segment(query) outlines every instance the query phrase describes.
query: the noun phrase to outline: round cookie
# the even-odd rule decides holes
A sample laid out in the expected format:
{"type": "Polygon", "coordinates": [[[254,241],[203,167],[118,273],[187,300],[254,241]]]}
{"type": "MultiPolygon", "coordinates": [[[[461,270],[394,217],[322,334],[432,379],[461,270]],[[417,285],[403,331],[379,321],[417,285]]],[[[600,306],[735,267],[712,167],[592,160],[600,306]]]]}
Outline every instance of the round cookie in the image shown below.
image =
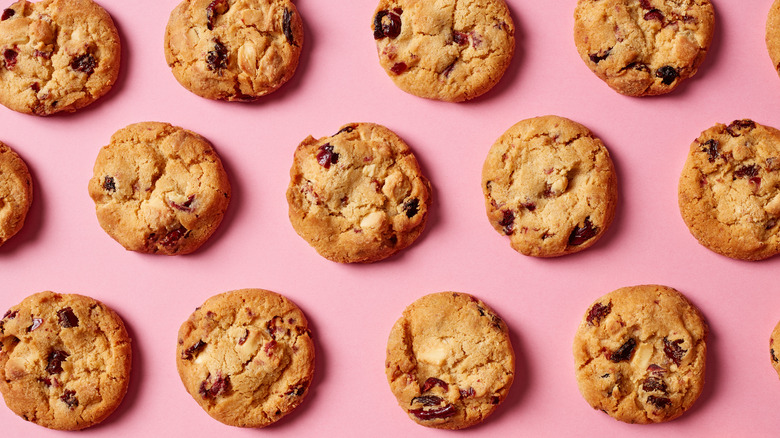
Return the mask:
{"type": "Polygon", "coordinates": [[[299,406],[308,392],[314,371],[314,346],[305,316],[297,306],[282,295],[259,289],[244,289],[213,296],[194,312],[179,330],[177,350],[177,368],[187,391],[210,416],[224,424],[243,427],[263,427],[275,422],[299,406]]]}
{"type": "Polygon", "coordinates": [[[553,257],[581,251],[593,245],[603,234],[612,222],[617,202],[617,178],[608,152],[602,142],[585,127],[573,121],[557,116],[543,116],[518,122],[503,134],[490,149],[482,170],[482,186],[488,218],[493,226],[500,234],[509,236],[512,248],[525,255],[540,257],[553,257]]]}
{"type": "Polygon", "coordinates": [[[230,199],[231,189],[226,173],[216,152],[208,141],[198,134],[166,123],[154,122],[143,122],[130,125],[117,131],[111,138],[110,144],[100,150],[94,168],[94,175],[89,183],[89,193],[96,205],[96,212],[100,225],[113,238],[128,250],[146,253],[157,253],[169,255],[192,253],[212,235],[222,220],[230,199]]]}
{"type": "Polygon", "coordinates": [[[6,312],[0,324],[0,389],[8,408],[26,420],[51,429],[68,430],[82,429],[103,421],[118,407],[128,388],[132,357],[131,341],[120,317],[103,303],[88,297],[74,294],[58,294],[47,291],[30,296],[6,312]]]}
{"type": "Polygon", "coordinates": [[[780,171],[780,131],[772,127],[764,126],[747,119],[733,121],[729,126],[718,124],[704,131],[692,144],[679,181],[679,205],[682,217],[692,234],[703,245],[713,251],[732,258],[746,260],[758,260],[767,258],[780,252],[780,171]]]}
{"type": "Polygon", "coordinates": [[[775,0],[771,7],[767,17],[766,28],[766,44],[770,58],[776,71],[780,74],[780,0],[775,0]]]}
{"type": "Polygon", "coordinates": [[[408,306],[391,330],[387,347],[386,372],[389,384],[400,405],[412,420],[424,426],[445,429],[462,429],[481,422],[494,411],[506,397],[514,380],[515,358],[506,323],[479,299],[464,293],[442,292],[424,296],[408,306]]]}
{"type": "Polygon", "coordinates": [[[0,245],[4,244],[7,240],[14,236],[22,227],[32,202],[33,192],[31,175],[24,161],[12,150],[0,141],[0,245]]]}
{"type": "Polygon", "coordinates": [[[770,354],[771,363],[775,370],[780,377],[780,322],[778,322],[773,331],[769,340],[770,354]]]}
{"type": "Polygon", "coordinates": [[[621,421],[629,423],[655,423],[668,421],[678,417],[691,407],[702,391],[704,380],[708,327],[699,310],[677,291],[669,287],[656,285],[641,285],[622,288],[601,297],[587,310],[575,336],[573,347],[578,385],[583,396],[590,405],[621,421]]]}
{"type": "Polygon", "coordinates": [[[44,0],[34,3],[22,0],[3,10],[0,19],[0,49],[4,57],[0,61],[0,103],[13,110],[24,113],[44,116],[63,111],[71,112],[88,105],[107,93],[116,81],[119,72],[121,51],[118,33],[110,16],[102,7],[90,0],[44,0]]]}
{"type": "Polygon", "coordinates": [[[184,0],[172,11],[165,33],[165,58],[175,77],[185,88],[204,98],[237,101],[253,100],[276,90],[292,77],[297,67],[304,40],[302,20],[294,4],[289,0],[184,0]]]}
{"type": "Polygon", "coordinates": [[[448,0],[436,2],[412,0],[380,0],[374,15],[372,27],[380,63],[397,86],[408,93],[425,98],[456,102],[472,99],[488,91],[499,81],[511,62],[515,45],[515,28],[505,0],[448,0]]]}
{"type": "Polygon", "coordinates": [[[659,95],[672,91],[684,80],[693,76],[704,59],[712,39],[714,26],[714,9],[709,0],[578,0],[574,15],[574,39],[578,52],[588,67],[617,92],[629,96],[659,95]]]}
{"type": "Polygon", "coordinates": [[[431,197],[430,183],[421,173],[418,163],[408,146],[395,133],[380,125],[369,123],[354,123],[345,125],[333,136],[315,139],[309,135],[296,149],[287,196],[290,220],[294,229],[325,258],[341,263],[370,262],[384,259],[410,245],[424,229],[431,197]]]}

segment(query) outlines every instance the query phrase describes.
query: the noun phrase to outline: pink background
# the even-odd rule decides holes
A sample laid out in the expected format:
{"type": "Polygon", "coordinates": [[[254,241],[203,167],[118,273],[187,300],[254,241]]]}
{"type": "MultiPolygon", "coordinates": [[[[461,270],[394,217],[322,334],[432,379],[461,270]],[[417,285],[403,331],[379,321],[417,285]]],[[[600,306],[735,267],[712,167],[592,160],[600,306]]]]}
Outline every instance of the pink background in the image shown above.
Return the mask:
{"type": "MultiPolygon", "coordinates": [[[[771,0],[716,0],[717,27],[713,45],[698,75],[669,96],[630,99],[614,92],[589,71],[576,52],[572,37],[574,0],[508,0],[517,28],[517,52],[507,74],[494,90],[470,103],[454,104],[424,100],[398,90],[378,64],[370,27],[376,0],[296,0],[305,24],[306,40],[301,64],[294,78],[282,90],[251,104],[213,102],[198,97],[178,85],[165,63],[162,46],[165,24],[177,0],[102,0],[118,26],[124,47],[120,81],[101,101],[77,113],[46,118],[22,115],[0,106],[0,138],[27,161],[34,177],[35,201],[23,231],[0,249],[1,311],[42,290],[86,294],[108,303],[123,317],[133,337],[135,358],[130,390],[120,408],[103,424],[81,432],[89,436],[372,436],[446,436],[452,432],[425,429],[409,420],[397,405],[384,377],[385,344],[390,328],[406,306],[426,293],[449,290],[473,293],[493,307],[508,323],[518,360],[515,384],[507,400],[483,425],[458,433],[463,436],[776,436],[779,425],[780,383],[770,364],[767,339],[780,316],[779,257],[761,262],[734,261],[705,249],[688,233],[677,208],[677,181],[691,141],[712,124],[746,118],[780,128],[780,83],[764,47],[764,22],[771,0]],[[325,261],[296,234],[288,222],[285,194],[294,147],[309,134],[319,137],[332,134],[343,124],[358,121],[380,122],[398,133],[414,150],[434,188],[435,200],[426,231],[415,244],[396,257],[371,265],[347,266],[325,261]],[[701,308],[711,325],[705,390],[696,405],[680,419],[661,425],[626,425],[590,408],[577,391],[571,347],[574,332],[587,307],[598,297],[619,287],[656,282],[677,288],[701,308]],[[174,361],[177,327],[210,295],[245,287],[266,288],[289,296],[309,315],[318,353],[316,375],[308,398],[299,409],[275,425],[260,431],[227,427],[207,416],[183,389],[174,361]],[[488,150],[497,137],[518,120],[545,114],[561,115],[583,123],[600,136],[611,152],[619,175],[620,201],[615,221],[603,239],[588,251],[556,259],[534,259],[517,254],[486,220],[480,186],[481,167],[488,150]],[[234,195],[222,228],[195,254],[177,258],[127,252],[100,229],[86,188],[97,153],[115,131],[131,123],[149,120],[169,122],[198,132],[212,141],[228,169],[234,195]]],[[[3,436],[56,436],[61,434],[26,422],[0,406],[3,436]]]]}

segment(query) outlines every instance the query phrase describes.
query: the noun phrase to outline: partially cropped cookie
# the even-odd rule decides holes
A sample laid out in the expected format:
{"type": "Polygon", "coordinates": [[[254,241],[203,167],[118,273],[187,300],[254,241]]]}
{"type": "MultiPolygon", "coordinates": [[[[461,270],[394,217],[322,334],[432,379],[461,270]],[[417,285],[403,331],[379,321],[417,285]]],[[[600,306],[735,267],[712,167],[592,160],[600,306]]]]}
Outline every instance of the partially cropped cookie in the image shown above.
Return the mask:
{"type": "Polygon", "coordinates": [[[424,296],[408,306],[391,330],[387,347],[386,372],[391,389],[402,409],[416,422],[427,427],[446,429],[462,429],[479,423],[496,410],[499,404],[505,399],[514,380],[515,358],[506,324],[496,313],[480,300],[466,293],[442,292],[424,296]]]}
{"type": "Polygon", "coordinates": [[[574,37],[577,49],[583,60],[592,71],[618,93],[631,96],[659,95],[672,91],[684,80],[693,76],[704,59],[712,39],[714,26],[714,9],[709,0],[578,0],[574,15],[574,37]]]}
{"type": "Polygon", "coordinates": [[[122,128],[113,135],[109,144],[100,150],[94,168],[94,174],[89,183],[89,193],[96,205],[96,214],[102,228],[113,238],[128,250],[171,255],[192,253],[214,233],[223,218],[231,196],[230,184],[220,159],[210,143],[200,135],[182,128],[159,122],[141,122],[122,128]]]}
{"type": "Polygon", "coordinates": [[[24,113],[44,116],[63,111],[71,112],[90,104],[108,92],[116,81],[119,72],[121,51],[119,36],[110,15],[98,4],[90,0],[45,0],[34,3],[22,0],[3,10],[0,19],[0,47],[3,57],[0,63],[0,103],[13,110],[24,113]]]}
{"type": "Polygon", "coordinates": [[[305,316],[297,306],[282,295],[259,289],[244,289],[229,292],[211,297],[189,317],[179,330],[177,349],[177,367],[184,386],[197,403],[213,418],[228,425],[244,427],[263,427],[275,422],[300,405],[309,390],[314,370],[314,346],[305,316]]]}
{"type": "Polygon", "coordinates": [[[482,185],[489,221],[500,234],[509,236],[512,248],[525,255],[540,257],[553,257],[581,251],[593,245],[604,233],[612,222],[617,202],[617,180],[613,164],[605,145],[583,125],[558,116],[543,116],[518,122],[503,134],[492,146],[483,166],[482,185]]]}
{"type": "Polygon", "coordinates": [[[412,0],[380,0],[374,15],[372,28],[381,65],[399,88],[408,93],[425,98],[456,102],[472,99],[485,93],[498,83],[512,60],[515,45],[514,24],[504,0],[477,0],[473,1],[449,0],[436,2],[412,0]]]}
{"type": "Polygon", "coordinates": [[[780,75],[780,0],[775,0],[770,9],[767,17],[766,26],[766,43],[770,58],[776,71],[780,75]]]}
{"type": "Polygon", "coordinates": [[[0,141],[0,245],[4,244],[7,240],[14,236],[22,227],[32,202],[33,191],[31,175],[24,161],[12,150],[0,141]]]}
{"type": "Polygon", "coordinates": [[[15,413],[26,420],[51,429],[68,430],[82,429],[103,421],[118,407],[128,388],[132,357],[131,341],[120,317],[103,303],[86,296],[43,292],[28,297],[8,310],[0,321],[0,390],[8,407],[15,413]]]}
{"type": "Polygon", "coordinates": [[[679,205],[682,217],[692,234],[701,244],[715,252],[735,259],[756,260],[768,258],[780,252],[780,130],[745,119],[735,121],[728,125],[718,124],[704,131],[692,144],[679,181],[679,205]]]}
{"type": "Polygon", "coordinates": [[[589,404],[618,420],[629,423],[659,423],[677,418],[692,406],[702,391],[704,380],[708,327],[699,310],[677,291],[666,286],[642,285],[618,289],[601,297],[588,308],[575,336],[573,347],[577,379],[580,391],[589,404]]]}
{"type": "Polygon", "coordinates": [[[184,0],[172,11],[166,30],[164,43],[166,60],[177,80],[190,91],[205,98],[235,101],[253,100],[277,90],[292,77],[298,65],[304,38],[302,20],[293,2],[289,0],[184,0]]]}
{"type": "Polygon", "coordinates": [[[335,135],[318,139],[309,136],[296,149],[290,174],[291,179],[287,193],[290,220],[296,232],[317,250],[319,254],[330,260],[345,263],[378,261],[390,256],[412,244],[424,229],[431,200],[430,183],[422,174],[416,159],[406,143],[386,127],[370,123],[345,124],[335,135]]]}

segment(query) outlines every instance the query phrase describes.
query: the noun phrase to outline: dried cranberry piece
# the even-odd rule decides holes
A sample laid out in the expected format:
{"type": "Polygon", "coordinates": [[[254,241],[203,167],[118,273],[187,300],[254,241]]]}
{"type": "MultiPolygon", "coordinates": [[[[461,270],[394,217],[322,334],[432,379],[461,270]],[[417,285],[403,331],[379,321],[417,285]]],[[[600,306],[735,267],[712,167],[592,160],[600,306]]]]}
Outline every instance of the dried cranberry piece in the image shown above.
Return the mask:
{"type": "Polygon", "coordinates": [[[467,398],[475,396],[476,394],[475,390],[471,387],[467,388],[469,389],[463,390],[465,389],[460,389],[459,391],[461,398],[467,398]]]}
{"type": "Polygon", "coordinates": [[[3,53],[6,68],[10,70],[16,66],[17,62],[17,57],[18,53],[12,49],[6,49],[3,53]]]}
{"type": "Polygon", "coordinates": [[[399,75],[405,72],[408,68],[407,64],[403,62],[400,62],[393,65],[390,70],[394,73],[394,74],[399,75]]]}
{"type": "Polygon", "coordinates": [[[290,387],[288,391],[288,392],[284,394],[291,397],[294,396],[301,396],[305,393],[306,389],[308,386],[308,382],[303,382],[293,387],[290,387]]]}
{"type": "Polygon", "coordinates": [[[334,136],[343,133],[350,133],[354,131],[355,127],[356,126],[349,125],[340,129],[334,136]]]}
{"type": "Polygon", "coordinates": [[[60,373],[64,370],[61,365],[70,355],[66,352],[61,350],[55,350],[48,354],[46,371],[51,375],[60,373]]]}
{"type": "Polygon", "coordinates": [[[94,71],[97,64],[96,60],[92,54],[87,53],[79,56],[75,58],[71,61],[70,67],[74,70],[78,71],[91,75],[94,71]]]}
{"type": "Polygon", "coordinates": [[[175,229],[168,231],[160,243],[163,247],[170,248],[174,246],[184,237],[186,237],[187,230],[183,226],[175,229]]]}
{"type": "Polygon", "coordinates": [[[656,9],[652,9],[646,13],[645,14],[643,18],[648,21],[652,20],[656,20],[663,23],[664,19],[664,15],[660,10],[656,9]]]}
{"type": "Polygon", "coordinates": [[[644,9],[653,9],[653,8],[650,4],[649,0],[640,0],[640,6],[644,9]]]}
{"type": "Polygon", "coordinates": [[[384,10],[378,12],[374,20],[374,38],[377,40],[386,37],[393,39],[399,35],[401,31],[401,22],[400,15],[402,12],[398,7],[392,11],[384,10]]]}
{"type": "Polygon", "coordinates": [[[9,8],[4,10],[3,10],[2,14],[0,17],[0,21],[4,21],[10,18],[15,15],[15,10],[9,8]]]}
{"type": "Polygon", "coordinates": [[[406,217],[410,218],[414,217],[419,211],[419,199],[415,198],[409,200],[404,203],[402,208],[406,213],[406,217]]]}
{"type": "Polygon", "coordinates": [[[754,164],[749,165],[745,165],[738,168],[734,171],[734,175],[735,179],[738,178],[753,178],[757,176],[759,171],[759,167],[754,164]]]}
{"type": "Polygon", "coordinates": [[[702,152],[706,152],[708,155],[708,162],[714,162],[719,156],[719,141],[712,139],[705,141],[702,147],[702,152]]]}
{"type": "Polygon", "coordinates": [[[608,359],[613,362],[617,363],[618,362],[625,361],[630,359],[636,346],[636,341],[632,338],[630,338],[616,350],[614,352],[610,353],[608,359]]]}
{"type": "Polygon", "coordinates": [[[464,45],[468,44],[469,40],[468,39],[468,35],[465,33],[453,30],[453,42],[456,44],[460,45],[464,45]]]}
{"type": "Polygon", "coordinates": [[[412,409],[408,411],[416,417],[421,420],[426,420],[441,419],[448,418],[454,416],[457,412],[455,407],[451,404],[447,404],[443,406],[431,409],[427,409],[423,408],[419,409],[412,409]]]}
{"type": "Polygon", "coordinates": [[[215,71],[221,75],[221,70],[227,68],[228,52],[227,47],[215,38],[214,41],[214,48],[207,53],[206,60],[207,68],[212,71],[215,71]]]}
{"type": "Polygon", "coordinates": [[[503,215],[502,219],[497,224],[503,227],[503,231],[505,235],[509,235],[513,234],[514,230],[514,224],[515,216],[513,211],[509,210],[503,211],[503,215]]]}
{"type": "Polygon", "coordinates": [[[35,330],[40,327],[43,322],[43,318],[37,318],[33,317],[32,320],[32,324],[27,328],[27,332],[31,332],[35,330]]]}
{"type": "Polygon", "coordinates": [[[416,403],[420,403],[424,406],[431,406],[440,405],[443,401],[442,397],[428,395],[430,396],[422,396],[414,397],[411,402],[412,404],[416,403]]]}
{"type": "Polygon", "coordinates": [[[679,76],[678,71],[674,67],[666,65],[660,68],[656,71],[655,76],[662,79],[662,83],[666,85],[671,85],[679,76]]]}
{"type": "Polygon", "coordinates": [[[67,307],[62,309],[57,312],[59,323],[63,328],[70,328],[77,327],[79,323],[78,319],[74,313],[71,307],[67,307]]]}
{"type": "Polygon", "coordinates": [[[339,154],[334,152],[333,146],[328,143],[319,147],[316,157],[318,163],[325,168],[328,169],[330,168],[331,164],[336,164],[339,158],[339,154]]]}
{"type": "Polygon", "coordinates": [[[103,178],[103,190],[107,191],[108,192],[116,192],[116,181],[115,181],[113,176],[106,176],[104,177],[103,178]]]}
{"type": "Polygon", "coordinates": [[[568,244],[571,246],[577,246],[583,244],[598,234],[600,228],[594,227],[589,218],[587,216],[582,227],[576,225],[571,233],[568,240],[568,244]]]}
{"type": "Polygon", "coordinates": [[[2,319],[14,319],[17,315],[18,317],[18,310],[13,310],[15,311],[8,310],[4,315],[2,319]]]}
{"type": "Polygon", "coordinates": [[[621,72],[629,69],[633,69],[639,71],[649,71],[649,67],[645,64],[643,63],[633,62],[628,64],[620,70],[621,72]]]}
{"type": "Polygon", "coordinates": [[[521,205],[529,211],[531,212],[535,211],[536,207],[536,204],[532,202],[528,202],[526,203],[522,203],[521,205]]]}
{"type": "Polygon", "coordinates": [[[611,312],[612,305],[611,301],[606,305],[599,303],[594,304],[587,314],[586,321],[591,325],[599,325],[602,320],[611,312]]]}
{"type": "Polygon", "coordinates": [[[277,335],[280,334],[283,336],[289,331],[283,326],[284,322],[283,318],[280,316],[274,316],[266,325],[267,331],[273,339],[277,339],[277,335]]]}
{"type": "Polygon", "coordinates": [[[663,339],[664,347],[664,351],[665,355],[671,359],[675,364],[679,366],[682,359],[687,351],[679,346],[685,341],[681,339],[670,341],[666,337],[663,339]]]}
{"type": "Polygon", "coordinates": [[[423,393],[427,392],[433,388],[437,386],[441,387],[445,392],[448,390],[448,384],[440,379],[433,377],[429,377],[424,383],[422,390],[423,393]]]}
{"type": "Polygon", "coordinates": [[[658,397],[651,395],[647,397],[647,402],[653,405],[658,409],[662,409],[671,405],[671,401],[669,398],[663,397],[658,397]]]}
{"type": "Polygon", "coordinates": [[[597,64],[607,58],[611,53],[612,48],[608,48],[610,49],[603,50],[589,55],[589,58],[592,62],[597,64]]]}
{"type": "Polygon", "coordinates": [[[207,26],[208,30],[213,30],[214,23],[216,19],[216,15],[225,13],[229,8],[229,4],[227,0],[214,0],[207,6],[206,10],[207,22],[207,26]]]}
{"type": "Polygon", "coordinates": [[[185,202],[181,204],[171,201],[171,206],[178,210],[186,212],[192,212],[193,210],[192,205],[195,199],[195,195],[190,195],[185,202]]]}
{"type": "Polygon", "coordinates": [[[666,370],[662,367],[656,364],[650,364],[647,369],[648,372],[655,375],[662,375],[664,374],[666,370]]]}
{"type": "Polygon", "coordinates": [[[294,40],[294,36],[291,27],[292,12],[289,9],[285,8],[283,16],[283,32],[289,44],[293,46],[298,46],[294,40]]]}
{"type": "Polygon", "coordinates": [[[667,390],[667,386],[665,382],[661,379],[657,377],[648,377],[642,385],[642,390],[649,392],[655,391],[666,392],[667,390]]]}
{"type": "Polygon", "coordinates": [[[243,345],[247,340],[250,333],[248,329],[245,329],[245,333],[238,339],[238,345],[243,345]]]}
{"type": "Polygon", "coordinates": [[[278,344],[276,340],[272,340],[270,341],[264,345],[263,350],[269,357],[273,356],[273,354],[278,344]]]}
{"type": "Polygon", "coordinates": [[[214,398],[228,391],[230,383],[229,377],[224,377],[219,372],[212,383],[210,373],[207,378],[202,382],[199,389],[199,393],[203,399],[214,398]]]}
{"type": "Polygon", "coordinates": [[[71,410],[75,409],[79,404],[78,400],[76,397],[76,392],[72,390],[65,390],[63,394],[59,399],[64,402],[68,407],[71,410]]]}
{"type": "Polygon", "coordinates": [[[52,57],[53,53],[52,51],[41,51],[36,49],[33,53],[35,57],[40,57],[45,59],[49,59],[52,57]]]}
{"type": "Polygon", "coordinates": [[[750,130],[755,128],[755,122],[749,119],[744,119],[740,120],[736,120],[734,121],[726,127],[726,131],[733,137],[738,137],[742,133],[738,131],[746,130],[750,130]]]}
{"type": "Polygon", "coordinates": [[[194,344],[185,350],[182,354],[181,358],[185,360],[193,360],[195,356],[199,353],[205,348],[207,344],[202,340],[198,340],[198,342],[194,344]]]}

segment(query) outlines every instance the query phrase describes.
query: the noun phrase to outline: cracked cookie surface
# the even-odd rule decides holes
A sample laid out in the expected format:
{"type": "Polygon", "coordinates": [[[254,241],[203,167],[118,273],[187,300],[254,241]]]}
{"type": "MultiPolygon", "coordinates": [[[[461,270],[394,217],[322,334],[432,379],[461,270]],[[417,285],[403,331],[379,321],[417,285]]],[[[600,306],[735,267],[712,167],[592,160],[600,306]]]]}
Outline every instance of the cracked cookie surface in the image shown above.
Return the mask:
{"type": "Polygon", "coordinates": [[[172,11],[166,30],[164,43],[166,60],[177,80],[190,91],[205,98],[224,100],[252,100],[275,91],[292,77],[297,67],[304,40],[302,20],[294,4],[289,0],[185,0],[172,11]]]}
{"type": "Polygon", "coordinates": [[[110,16],[102,7],[90,0],[45,0],[34,3],[19,1],[4,9],[0,18],[0,47],[3,57],[0,61],[0,103],[13,110],[24,113],[44,116],[63,111],[71,112],[90,104],[108,92],[116,81],[119,72],[121,51],[118,33],[110,16]]]}
{"type": "Polygon", "coordinates": [[[372,26],[380,63],[397,86],[408,93],[425,98],[456,102],[472,99],[487,92],[500,80],[511,61],[515,47],[514,24],[504,0],[448,0],[435,2],[416,0],[381,0],[375,12],[372,26]]]}
{"type": "Polygon", "coordinates": [[[728,125],[718,124],[706,130],[691,144],[690,151],[679,181],[678,201],[682,217],[692,234],[703,245],[713,251],[735,259],[756,260],[768,258],[780,252],[780,130],[744,119],[735,121],[728,125]]]}
{"type": "Polygon", "coordinates": [[[177,367],[183,383],[188,392],[209,415],[225,424],[243,427],[263,427],[275,422],[300,405],[309,390],[314,370],[314,346],[305,316],[297,306],[282,295],[259,289],[242,289],[221,294],[210,298],[190,316],[180,328],[177,347],[177,367]]]}
{"type": "Polygon", "coordinates": [[[230,200],[231,190],[227,176],[217,153],[206,139],[193,132],[162,122],[141,122],[122,128],[113,135],[109,144],[100,150],[94,168],[94,174],[89,183],[89,193],[96,205],[96,213],[101,226],[108,234],[128,250],[171,255],[192,253],[213,234],[221,222],[230,200]]]}
{"type": "Polygon", "coordinates": [[[642,285],[618,289],[601,297],[588,308],[575,336],[573,348],[579,390],[590,405],[605,412],[617,420],[629,423],[657,423],[671,420],[680,416],[693,405],[703,389],[708,328],[699,310],[677,291],[669,287],[656,285],[642,285]]]}
{"type": "Polygon", "coordinates": [[[103,421],[117,408],[126,393],[129,381],[132,357],[131,342],[121,318],[112,310],[102,303],[86,296],[43,292],[28,297],[8,310],[0,321],[0,390],[9,408],[24,419],[52,429],[69,430],[83,429],[103,421]]]}
{"type": "Polygon", "coordinates": [[[408,306],[391,330],[387,347],[386,372],[389,384],[400,405],[413,421],[428,427],[447,429],[461,429],[481,422],[492,413],[506,397],[514,380],[515,358],[506,323],[481,301],[466,293],[442,292],[424,296],[408,306]]]}
{"type": "Polygon", "coordinates": [[[553,257],[581,251],[593,245],[603,234],[612,222],[617,202],[617,180],[612,161],[604,144],[585,127],[573,121],[557,116],[543,116],[518,122],[503,134],[492,146],[483,166],[482,185],[489,221],[498,232],[509,237],[512,248],[525,255],[540,257],[553,257]]]}
{"type": "Polygon", "coordinates": [[[287,194],[290,221],[297,233],[327,259],[341,263],[368,262],[382,260],[409,246],[423,232],[431,199],[430,183],[422,174],[418,163],[409,147],[394,133],[385,127],[371,123],[351,123],[343,126],[335,135],[318,139],[309,136],[296,149],[290,175],[291,179],[287,194]]]}
{"type": "Polygon", "coordinates": [[[7,240],[14,236],[22,227],[32,202],[33,191],[31,175],[24,161],[12,150],[0,141],[0,245],[4,244],[7,240]]]}
{"type": "Polygon", "coordinates": [[[631,96],[659,95],[672,91],[684,80],[693,76],[704,59],[712,39],[714,26],[714,9],[709,0],[579,0],[574,13],[574,38],[577,49],[583,60],[592,71],[618,93],[631,96]]]}

